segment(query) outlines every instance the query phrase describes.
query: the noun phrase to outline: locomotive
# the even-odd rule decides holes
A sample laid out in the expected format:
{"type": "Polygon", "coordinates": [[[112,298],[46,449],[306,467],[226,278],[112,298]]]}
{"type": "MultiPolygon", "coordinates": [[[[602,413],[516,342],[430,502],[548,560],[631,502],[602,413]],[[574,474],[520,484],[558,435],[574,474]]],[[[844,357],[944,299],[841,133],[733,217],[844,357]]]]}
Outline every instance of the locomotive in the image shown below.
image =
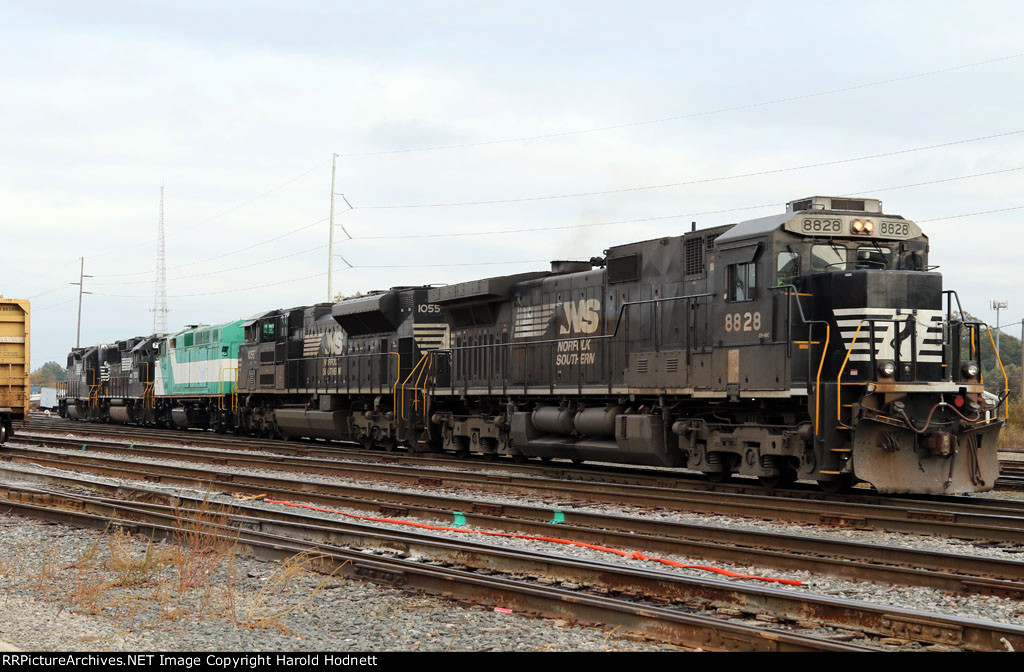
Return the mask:
{"type": "Polygon", "coordinates": [[[588,261],[556,261],[546,270],[438,286],[397,287],[331,303],[268,311],[243,320],[73,350],[68,358],[70,385],[60,413],[71,418],[183,428],[197,427],[271,437],[346,440],[386,450],[443,451],[463,456],[588,460],[691,469],[717,482],[736,474],[756,477],[771,487],[809,478],[831,492],[863,480],[882,493],[967,493],[991,490],[998,473],[999,405],[986,400],[980,366],[982,349],[993,339],[982,323],[965,319],[957,296],[928,265],[929,239],[912,220],[883,212],[879,199],[817,196],[790,202],[781,214],[609,248],[588,261]]]}

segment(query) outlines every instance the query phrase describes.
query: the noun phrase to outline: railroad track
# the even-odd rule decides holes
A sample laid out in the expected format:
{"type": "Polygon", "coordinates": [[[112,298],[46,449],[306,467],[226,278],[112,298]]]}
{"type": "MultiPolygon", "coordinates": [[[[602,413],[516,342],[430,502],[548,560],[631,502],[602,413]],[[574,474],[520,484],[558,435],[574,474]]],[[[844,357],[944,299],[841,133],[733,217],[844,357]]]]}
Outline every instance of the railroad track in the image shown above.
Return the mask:
{"type": "MultiPolygon", "coordinates": [[[[157,430],[127,425],[107,425],[33,416],[31,427],[21,427],[21,433],[38,436],[42,432],[70,433],[92,440],[110,438],[117,441],[168,444],[179,443],[197,447],[267,453],[278,455],[426,466],[467,471],[480,470],[540,475],[561,479],[681,488],[714,492],[732,492],[759,495],[784,495],[791,498],[814,499],[825,501],[898,502],[910,499],[963,504],[968,499],[961,496],[881,496],[868,487],[858,487],[846,493],[828,495],[815,485],[798,483],[785,488],[770,489],[751,479],[739,478],[723,483],[711,483],[701,474],[679,470],[604,464],[572,464],[567,461],[539,462],[534,459],[521,464],[508,459],[486,460],[481,457],[459,458],[446,454],[397,451],[367,450],[358,446],[314,440],[286,441],[231,436],[198,430],[157,430]]],[[[1007,473],[996,482],[997,489],[1024,490],[1024,461],[1001,461],[1007,473]]]]}
{"type": "MultiPolygon", "coordinates": [[[[477,501],[463,495],[417,494],[362,485],[333,485],[294,479],[227,474],[215,470],[172,467],[155,469],[152,464],[95,456],[14,448],[5,456],[9,461],[41,464],[62,469],[81,469],[90,473],[222,492],[264,494],[273,498],[363,511],[373,515],[431,520],[455,520],[456,512],[467,524],[506,532],[548,535],[556,528],[560,537],[591,544],[696,557],[709,561],[726,562],[833,575],[847,579],[932,587],[958,593],[969,592],[1024,598],[1024,563],[1013,560],[955,554],[800,535],[747,530],[659,520],[652,518],[594,513],[537,506],[498,504],[477,501]]],[[[2,472],[7,480],[28,478],[40,483],[79,488],[102,486],[68,476],[7,470],[2,472]]],[[[112,497],[119,492],[118,486],[108,486],[103,493],[112,497]]]]}
{"type": "MultiPolygon", "coordinates": [[[[203,515],[201,532],[234,538],[260,556],[280,557],[312,550],[328,571],[484,604],[499,604],[539,615],[619,628],[633,634],[685,646],[730,650],[845,651],[898,648],[909,642],[938,645],[944,649],[987,651],[1024,647],[1024,628],[806,594],[793,591],[566,558],[466,541],[440,540],[423,534],[387,531],[365,525],[292,513],[267,517],[267,511],[240,504],[211,516],[205,500],[176,498],[174,502],[134,502],[24,487],[0,488],[2,506],[19,513],[58,522],[106,529],[112,524],[157,538],[172,538],[182,524],[192,525],[203,515]],[[858,640],[846,644],[834,638],[858,640]]],[[[156,492],[139,490],[135,496],[160,497],[156,492]]]]}
{"type": "MultiPolygon", "coordinates": [[[[770,495],[688,489],[674,482],[665,482],[668,487],[575,481],[536,476],[460,472],[407,465],[366,464],[174,448],[131,443],[33,436],[26,433],[10,439],[0,459],[35,463],[115,476],[124,473],[127,464],[150,479],[188,483],[210,481],[257,489],[285,488],[300,492],[373,499],[375,488],[365,486],[286,481],[279,478],[219,470],[215,467],[235,467],[323,474],[361,481],[385,481],[414,486],[540,498],[563,502],[631,506],[650,510],[742,516],[779,521],[914,533],[1024,545],[1024,502],[1009,500],[946,498],[940,500],[871,498],[867,501],[811,498],[801,499],[770,495]],[[90,449],[138,459],[148,452],[149,456],[207,463],[207,467],[171,466],[88,454],[90,449]],[[39,446],[76,451],[72,453],[40,450],[39,446]]],[[[425,506],[442,509],[451,506],[451,498],[405,493],[401,506],[425,506]]]]}

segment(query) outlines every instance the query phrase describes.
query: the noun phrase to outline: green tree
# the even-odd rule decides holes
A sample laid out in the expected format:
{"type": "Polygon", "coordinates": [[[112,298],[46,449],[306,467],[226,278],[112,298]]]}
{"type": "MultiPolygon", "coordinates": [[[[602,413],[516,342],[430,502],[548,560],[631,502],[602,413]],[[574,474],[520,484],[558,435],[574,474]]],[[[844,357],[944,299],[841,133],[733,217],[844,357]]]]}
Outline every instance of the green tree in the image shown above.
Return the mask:
{"type": "Polygon", "coordinates": [[[31,384],[33,385],[53,387],[57,382],[64,382],[68,379],[66,369],[56,362],[50,361],[45,364],[31,374],[31,384]]]}
{"type": "MultiPolygon", "coordinates": [[[[1022,347],[1020,339],[1007,332],[1006,328],[1002,328],[999,343],[999,353],[1009,384],[1010,391],[1012,396],[1019,397],[1021,393],[1021,379],[1022,347]]],[[[1000,395],[1003,391],[1004,383],[1003,373],[1000,369],[993,345],[993,341],[986,332],[982,330],[980,347],[981,355],[980,365],[987,391],[1000,395]]],[[[965,336],[962,343],[962,357],[967,358],[970,352],[970,347],[965,336]]],[[[984,321],[969,314],[965,315],[968,321],[984,321]]],[[[1019,329],[1019,324],[1010,326],[1011,331],[1019,329]]]]}

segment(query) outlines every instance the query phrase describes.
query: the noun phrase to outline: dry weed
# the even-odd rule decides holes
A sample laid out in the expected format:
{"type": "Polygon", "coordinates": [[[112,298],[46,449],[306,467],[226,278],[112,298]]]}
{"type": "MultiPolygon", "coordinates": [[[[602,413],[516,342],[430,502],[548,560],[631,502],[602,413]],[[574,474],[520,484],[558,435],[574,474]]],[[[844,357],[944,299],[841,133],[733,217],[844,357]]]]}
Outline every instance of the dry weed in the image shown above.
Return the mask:
{"type": "Polygon", "coordinates": [[[171,552],[156,549],[151,539],[147,539],[147,543],[145,553],[141,559],[132,558],[131,545],[133,539],[130,534],[119,530],[107,538],[110,556],[105,565],[106,569],[114,572],[115,576],[112,580],[112,585],[120,587],[130,587],[151,583],[160,573],[163,568],[174,560],[171,552]]]}
{"type": "Polygon", "coordinates": [[[274,572],[265,582],[248,607],[246,617],[237,624],[242,627],[271,627],[290,635],[295,634],[281,622],[282,618],[306,605],[317,594],[321,591],[326,583],[341,567],[323,576],[314,588],[293,604],[281,607],[276,601],[291,596],[304,589],[297,580],[308,574],[316,573],[316,567],[324,561],[323,556],[312,556],[306,551],[282,561],[274,572]]]}
{"type": "Polygon", "coordinates": [[[211,503],[208,494],[197,509],[179,509],[176,514],[175,544],[172,551],[172,562],[177,571],[177,592],[182,593],[200,587],[211,588],[211,579],[218,569],[231,564],[237,545],[239,530],[235,529],[232,533],[225,534],[229,529],[230,518],[226,509],[211,503]]]}
{"type": "Polygon", "coordinates": [[[95,567],[90,564],[81,564],[76,567],[76,574],[67,592],[67,599],[68,605],[85,614],[96,615],[102,613],[104,605],[104,594],[111,584],[102,576],[97,573],[95,567]]]}
{"type": "Polygon", "coordinates": [[[51,548],[45,552],[34,575],[36,592],[37,591],[46,595],[52,590],[54,580],[59,570],[59,561],[58,552],[56,548],[51,548]]]}

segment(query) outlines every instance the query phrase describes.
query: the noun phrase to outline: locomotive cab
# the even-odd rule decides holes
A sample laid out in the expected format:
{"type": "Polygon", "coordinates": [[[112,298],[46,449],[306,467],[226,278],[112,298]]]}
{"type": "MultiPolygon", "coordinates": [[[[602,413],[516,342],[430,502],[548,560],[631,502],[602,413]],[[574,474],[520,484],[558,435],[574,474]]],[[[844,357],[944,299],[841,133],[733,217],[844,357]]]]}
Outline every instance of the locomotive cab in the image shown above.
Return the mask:
{"type": "MultiPolygon", "coordinates": [[[[729,347],[728,334],[758,323],[734,307],[744,305],[768,311],[774,332],[757,334],[762,346],[785,341],[789,355],[785,375],[795,388],[806,387],[809,424],[806,432],[814,449],[800,459],[800,476],[818,479],[828,489],[864,479],[883,492],[961,493],[991,488],[998,470],[994,444],[1002,421],[990,419],[977,369],[983,337],[980,323],[967,323],[951,310],[953,293],[943,290],[941,274],[927,270],[928,240],[914,222],[883,212],[880,200],[814,197],[788,203],[787,213],[737,225],[717,240],[725,289],[721,294],[726,335],[721,344],[729,347]],[[770,302],[758,294],[757,278],[768,264],[759,257],[771,261],[770,302]],[[765,246],[760,257],[749,251],[765,246]],[[746,257],[730,251],[747,249],[746,257]]],[[[746,380],[759,372],[756,362],[741,373],[730,366],[728,375],[746,380]]]]}

